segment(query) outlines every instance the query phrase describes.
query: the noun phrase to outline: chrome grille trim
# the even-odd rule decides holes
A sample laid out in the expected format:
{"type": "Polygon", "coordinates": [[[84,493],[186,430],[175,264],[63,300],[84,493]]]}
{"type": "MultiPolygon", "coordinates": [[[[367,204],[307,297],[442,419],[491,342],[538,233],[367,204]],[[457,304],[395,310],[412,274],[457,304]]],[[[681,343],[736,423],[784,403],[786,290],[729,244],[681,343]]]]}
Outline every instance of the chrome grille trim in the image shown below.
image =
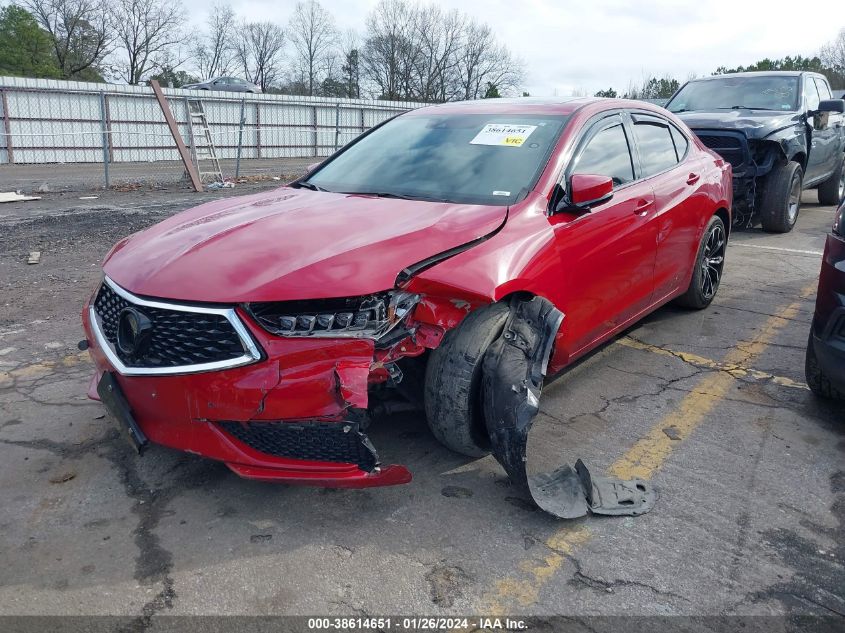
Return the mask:
{"type": "Polygon", "coordinates": [[[262,354],[252,336],[237,314],[234,308],[215,308],[200,306],[188,306],[169,302],[144,299],[133,294],[118,285],[106,276],[103,281],[112,290],[130,303],[138,306],[198,314],[213,314],[222,316],[230,323],[237,334],[244,348],[244,354],[236,358],[205,363],[163,367],[128,367],[119,358],[113,346],[105,336],[99,316],[96,312],[93,299],[89,306],[89,316],[91,327],[99,347],[112,365],[123,376],[154,376],[198,373],[233,368],[253,363],[261,359],[262,354]]]}

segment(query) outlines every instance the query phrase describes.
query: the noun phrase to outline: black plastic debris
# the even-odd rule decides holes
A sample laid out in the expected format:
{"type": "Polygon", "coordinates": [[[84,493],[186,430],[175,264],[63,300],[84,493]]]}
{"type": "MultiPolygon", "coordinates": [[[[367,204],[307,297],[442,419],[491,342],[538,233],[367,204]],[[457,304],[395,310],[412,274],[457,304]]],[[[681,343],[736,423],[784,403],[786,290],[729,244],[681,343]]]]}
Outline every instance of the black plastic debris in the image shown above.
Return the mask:
{"type": "Polygon", "coordinates": [[[580,458],[573,468],[567,464],[550,473],[528,475],[526,457],[528,434],[539,409],[539,402],[555,335],[564,317],[549,301],[538,296],[528,300],[514,300],[501,336],[489,348],[484,358],[482,382],[484,412],[493,454],[506,471],[512,482],[523,489],[539,508],[561,518],[576,518],[591,513],[612,515],[638,515],[650,511],[656,500],[656,495],[649,483],[642,480],[629,481],[604,477],[593,477],[580,458]]]}

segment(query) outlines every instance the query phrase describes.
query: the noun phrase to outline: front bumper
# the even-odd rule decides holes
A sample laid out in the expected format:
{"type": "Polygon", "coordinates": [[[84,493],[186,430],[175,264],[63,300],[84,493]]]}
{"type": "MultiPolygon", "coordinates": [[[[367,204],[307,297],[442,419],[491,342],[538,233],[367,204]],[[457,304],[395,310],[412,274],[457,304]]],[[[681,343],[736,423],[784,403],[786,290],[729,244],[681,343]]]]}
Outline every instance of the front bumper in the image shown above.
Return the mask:
{"type": "Polygon", "coordinates": [[[757,196],[757,179],[771,172],[777,155],[772,151],[764,152],[755,159],[754,141],[749,141],[744,133],[732,130],[699,128],[693,130],[704,145],[719,155],[732,166],[733,200],[734,221],[741,224],[747,222],[747,214],[753,213],[757,196]]]}
{"type": "Polygon", "coordinates": [[[819,286],[812,329],[812,342],[819,367],[823,373],[838,391],[845,392],[845,240],[829,233],[826,241],[819,281],[819,286]]]}
{"type": "Polygon", "coordinates": [[[94,328],[90,306],[85,307],[82,316],[90,353],[97,370],[87,394],[98,401],[97,384],[105,371],[112,374],[130,407],[135,422],[151,442],[224,462],[234,472],[246,478],[333,487],[367,487],[407,483],[412,478],[407,468],[397,465],[382,466],[353,414],[367,407],[368,384],[382,380],[389,374],[375,361],[373,340],[321,339],[285,339],[267,334],[238,308],[237,315],[263,352],[262,359],[247,365],[197,373],[154,375],[125,375],[110,361],[111,351],[104,349],[94,328]]]}

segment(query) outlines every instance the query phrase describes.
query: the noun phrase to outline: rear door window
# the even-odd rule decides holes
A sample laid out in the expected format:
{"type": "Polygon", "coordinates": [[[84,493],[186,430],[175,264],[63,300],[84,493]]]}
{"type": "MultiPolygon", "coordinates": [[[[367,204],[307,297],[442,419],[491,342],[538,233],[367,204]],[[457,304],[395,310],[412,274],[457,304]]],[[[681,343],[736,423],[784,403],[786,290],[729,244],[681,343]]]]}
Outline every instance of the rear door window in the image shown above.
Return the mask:
{"type": "Polygon", "coordinates": [[[680,130],[674,126],[670,126],[671,133],[675,146],[677,156],[679,163],[686,156],[689,146],[689,141],[685,135],[680,130]]]}
{"type": "Polygon", "coordinates": [[[649,121],[647,122],[635,122],[634,127],[634,133],[638,148],[643,171],[642,176],[647,177],[674,167],[679,161],[674,142],[668,125],[649,121]]]}
{"type": "Polygon", "coordinates": [[[606,127],[595,134],[588,142],[574,162],[571,173],[602,175],[611,177],[615,186],[619,186],[634,180],[633,165],[628,141],[621,121],[606,127]]]}

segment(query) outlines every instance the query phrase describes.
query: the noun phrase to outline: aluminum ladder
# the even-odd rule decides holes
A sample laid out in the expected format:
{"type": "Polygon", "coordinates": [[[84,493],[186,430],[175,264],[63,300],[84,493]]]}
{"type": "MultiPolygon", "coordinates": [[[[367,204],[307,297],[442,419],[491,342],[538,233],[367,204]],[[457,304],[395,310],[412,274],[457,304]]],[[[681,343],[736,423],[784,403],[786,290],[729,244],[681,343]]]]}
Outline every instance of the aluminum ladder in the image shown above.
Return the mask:
{"type": "Polygon", "coordinates": [[[206,181],[206,177],[213,177],[212,182],[224,182],[223,174],[209,127],[202,100],[187,97],[186,102],[187,106],[192,158],[197,169],[201,181],[206,181]]]}

